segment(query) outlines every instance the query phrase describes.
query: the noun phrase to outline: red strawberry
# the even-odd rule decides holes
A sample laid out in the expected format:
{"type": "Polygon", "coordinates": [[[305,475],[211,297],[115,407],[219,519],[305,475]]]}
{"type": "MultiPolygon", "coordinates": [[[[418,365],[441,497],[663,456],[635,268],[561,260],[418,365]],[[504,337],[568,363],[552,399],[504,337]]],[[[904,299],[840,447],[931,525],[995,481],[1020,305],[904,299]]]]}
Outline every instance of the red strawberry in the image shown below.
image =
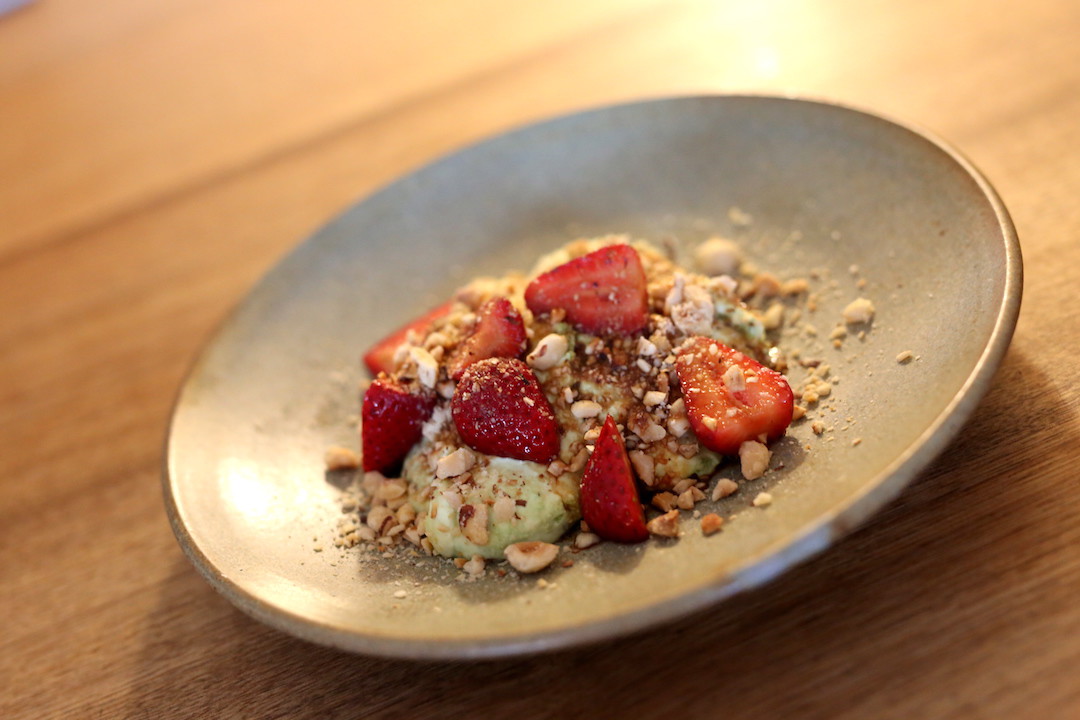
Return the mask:
{"type": "Polygon", "coordinates": [[[736,454],[742,442],[756,439],[763,434],[770,440],[782,436],[792,419],[793,394],[784,376],[718,341],[698,336],[687,341],[677,352],[676,369],[691,426],[701,443],[711,450],[724,454],[736,454]]]}
{"type": "Polygon", "coordinates": [[[394,367],[393,360],[396,349],[405,341],[409,332],[414,331],[421,333],[426,332],[436,320],[448,314],[453,304],[449,302],[435,308],[379,341],[364,354],[363,361],[373,376],[377,376],[379,372],[392,373],[394,367]]]}
{"type": "Polygon", "coordinates": [[[451,402],[452,417],[464,442],[474,449],[487,454],[538,462],[549,462],[560,448],[559,428],[554,414],[531,369],[519,359],[505,358],[489,358],[472,364],[463,373],[451,402]]]}
{"type": "Polygon", "coordinates": [[[580,499],[583,518],[593,532],[603,538],[619,542],[631,543],[645,541],[649,535],[623,438],[610,414],[606,419],[594,449],[584,469],[580,499]]]}
{"type": "Polygon", "coordinates": [[[485,302],[477,311],[478,319],[472,332],[462,343],[452,356],[448,367],[451,377],[458,380],[467,367],[478,360],[495,357],[519,357],[524,348],[526,337],[526,331],[521,317],[510,301],[503,297],[495,297],[485,302]]]}
{"type": "Polygon", "coordinates": [[[580,330],[592,334],[615,333],[630,334],[643,330],[648,323],[648,302],[645,274],[638,253],[628,245],[612,245],[572,260],[537,277],[526,287],[525,300],[530,310],[539,316],[560,307],[566,311],[567,320],[580,330]]]}
{"type": "Polygon", "coordinates": [[[365,392],[362,405],[361,444],[364,471],[382,471],[401,461],[421,436],[421,427],[433,411],[435,400],[433,396],[410,393],[403,384],[384,375],[380,375],[365,392]]]}

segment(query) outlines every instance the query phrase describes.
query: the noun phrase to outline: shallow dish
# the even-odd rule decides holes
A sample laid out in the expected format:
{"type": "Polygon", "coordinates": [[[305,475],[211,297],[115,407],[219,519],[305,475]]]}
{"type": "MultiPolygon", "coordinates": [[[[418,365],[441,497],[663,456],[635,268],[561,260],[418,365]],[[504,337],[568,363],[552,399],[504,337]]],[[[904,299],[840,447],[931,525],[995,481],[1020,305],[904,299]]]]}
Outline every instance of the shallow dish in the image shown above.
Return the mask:
{"type": "Polygon", "coordinates": [[[486,657],[544,650],[620,635],[679,616],[763,582],[829,546],[897,494],[953,438],[984,392],[1007,347],[1019,309],[1022,265],[1015,230],[991,186],[968,162],[938,140],[874,115],[827,103],[769,97],[691,97],[609,107],[542,123],[478,144],[411,174],[354,206],[298,247],[258,284],[200,356],[179,394],[168,439],[164,487],[168,515],[182,547],[208,581],[241,609],[279,629],[313,641],[365,653],[422,658],[486,657]],[[357,412],[358,355],[375,340],[434,304],[472,276],[526,268],[543,252],[571,238],[610,232],[691,243],[717,232],[740,240],[760,266],[786,278],[820,270],[819,338],[799,334],[784,343],[821,356],[841,379],[828,399],[832,441],[815,437],[806,423],[797,424],[776,450],[783,467],[721,502],[724,514],[734,516],[719,535],[704,539],[691,520],[682,539],[630,547],[606,544],[575,556],[575,567],[546,572],[547,590],[531,579],[461,582],[451,564],[438,558],[409,563],[332,546],[340,491],[324,477],[322,457],[329,444],[357,445],[348,419],[357,412]],[[825,338],[847,302],[862,294],[874,300],[878,314],[864,341],[851,337],[839,352],[825,338]],[[750,499],[764,488],[775,498],[767,509],[750,508],[750,499]],[[918,357],[905,365],[895,359],[904,350],[918,357]],[[868,284],[858,291],[850,265],[868,284]]]}

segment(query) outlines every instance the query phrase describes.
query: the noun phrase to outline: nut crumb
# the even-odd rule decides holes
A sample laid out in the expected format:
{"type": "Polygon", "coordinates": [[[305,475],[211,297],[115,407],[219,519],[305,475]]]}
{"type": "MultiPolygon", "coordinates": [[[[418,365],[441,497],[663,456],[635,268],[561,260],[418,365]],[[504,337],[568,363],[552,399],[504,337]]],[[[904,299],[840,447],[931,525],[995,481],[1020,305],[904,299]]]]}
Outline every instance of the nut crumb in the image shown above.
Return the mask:
{"type": "Polygon", "coordinates": [[[868,323],[873,320],[875,313],[875,308],[872,302],[865,298],[860,297],[849,304],[843,311],[842,315],[846,324],[853,324],[868,323]]]}
{"type": "Polygon", "coordinates": [[[915,359],[915,356],[913,352],[909,350],[905,350],[898,354],[895,359],[898,364],[906,364],[915,359]]]}
{"type": "Polygon", "coordinates": [[[712,501],[717,501],[734,493],[738,490],[738,484],[731,480],[726,478],[720,478],[713,489],[711,496],[712,501]]]}
{"type": "Polygon", "coordinates": [[[325,466],[328,471],[349,470],[353,470],[358,468],[360,464],[360,459],[357,453],[350,449],[338,446],[332,446],[326,450],[325,457],[325,466]]]}
{"type": "Polygon", "coordinates": [[[537,572],[546,568],[554,561],[559,551],[559,547],[553,544],[539,541],[526,541],[508,545],[505,549],[505,555],[507,560],[514,569],[521,573],[529,574],[537,572]]]}
{"type": "Polygon", "coordinates": [[[714,513],[710,513],[703,516],[700,522],[702,533],[707,536],[714,534],[720,530],[723,523],[723,518],[714,513]]]}
{"type": "Polygon", "coordinates": [[[761,477],[767,469],[772,452],[762,443],[755,441],[747,441],[740,444],[739,453],[742,474],[748,481],[761,477]]]}
{"type": "Polygon", "coordinates": [[[651,534],[662,537],[673,538],[678,536],[678,528],[680,511],[676,509],[665,513],[651,520],[647,524],[647,529],[651,534]]]}
{"type": "Polygon", "coordinates": [[[765,492],[761,492],[753,499],[752,503],[754,507],[768,507],[773,501],[773,496],[769,493],[765,492]]]}

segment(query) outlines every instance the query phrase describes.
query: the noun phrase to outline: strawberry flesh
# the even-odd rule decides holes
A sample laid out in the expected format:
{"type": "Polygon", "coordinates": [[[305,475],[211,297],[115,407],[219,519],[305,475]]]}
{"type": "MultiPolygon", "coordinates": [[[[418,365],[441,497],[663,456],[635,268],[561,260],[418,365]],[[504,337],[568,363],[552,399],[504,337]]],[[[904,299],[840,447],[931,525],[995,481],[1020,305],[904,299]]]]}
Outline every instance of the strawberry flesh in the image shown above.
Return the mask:
{"type": "Polygon", "coordinates": [[[684,343],[677,352],[676,369],[690,423],[700,442],[709,449],[722,454],[736,454],[744,441],[756,440],[763,436],[771,440],[782,436],[792,419],[794,398],[791,389],[784,376],[726,345],[708,338],[696,336],[684,343]]]}
{"type": "Polygon", "coordinates": [[[520,356],[525,347],[526,333],[523,321],[517,309],[504,297],[495,297],[485,302],[477,311],[478,319],[471,333],[461,344],[451,358],[448,368],[451,377],[456,380],[460,379],[466,368],[479,360],[496,357],[516,358],[520,356]]]}
{"type": "Polygon", "coordinates": [[[625,543],[634,543],[646,540],[649,535],[623,438],[613,418],[609,415],[606,419],[594,449],[584,469],[580,497],[582,515],[590,530],[605,539],[625,543]]]}
{"type": "Polygon", "coordinates": [[[402,383],[381,374],[365,392],[361,410],[362,421],[361,427],[362,462],[364,471],[382,471],[392,467],[402,460],[421,437],[422,424],[431,416],[435,403],[435,396],[411,393],[402,383]]]}
{"type": "Polygon", "coordinates": [[[464,370],[451,402],[451,413],[458,432],[465,443],[475,450],[492,455],[544,463],[553,459],[560,448],[559,427],[552,409],[531,369],[521,360],[514,358],[489,358],[473,363],[464,370]]]}
{"type": "Polygon", "coordinates": [[[449,302],[435,308],[410,322],[374,344],[363,356],[363,362],[373,376],[377,376],[381,372],[392,373],[394,369],[394,356],[397,349],[407,338],[410,332],[425,333],[435,321],[449,313],[453,304],[449,302]]]}
{"type": "Polygon", "coordinates": [[[631,334],[643,330],[648,322],[648,300],[645,274],[638,252],[626,244],[608,246],[572,260],[538,276],[526,287],[525,300],[530,310],[539,316],[558,308],[565,310],[567,320],[581,331],[595,335],[608,333],[631,334]]]}

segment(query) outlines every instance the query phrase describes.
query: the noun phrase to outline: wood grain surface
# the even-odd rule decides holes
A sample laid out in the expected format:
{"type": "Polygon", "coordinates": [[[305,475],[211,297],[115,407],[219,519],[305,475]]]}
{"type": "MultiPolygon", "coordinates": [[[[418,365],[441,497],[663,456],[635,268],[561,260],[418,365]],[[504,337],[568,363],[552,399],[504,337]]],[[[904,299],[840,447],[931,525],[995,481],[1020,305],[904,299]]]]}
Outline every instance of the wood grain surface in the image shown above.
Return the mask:
{"type": "Polygon", "coordinates": [[[1080,4],[1070,0],[1012,2],[864,0],[443,2],[172,0],[39,0],[0,18],[0,650],[0,718],[85,717],[514,717],[1080,718],[1080,389],[1080,312],[1080,4]],[[541,657],[471,664],[402,662],[352,656],[295,640],[250,620],[214,592],[184,558],[167,524],[158,483],[169,408],[187,366],[223,315],[284,252],[356,198],[445,151],[524,122],[617,100],[699,92],[782,92],[838,99],[927,127],[959,146],[997,187],[1015,219],[1025,256],[1026,289],[1019,327],[994,386],[958,439],[897,502],[839,545],[769,585],[678,623],[617,641],[541,657]]]}

